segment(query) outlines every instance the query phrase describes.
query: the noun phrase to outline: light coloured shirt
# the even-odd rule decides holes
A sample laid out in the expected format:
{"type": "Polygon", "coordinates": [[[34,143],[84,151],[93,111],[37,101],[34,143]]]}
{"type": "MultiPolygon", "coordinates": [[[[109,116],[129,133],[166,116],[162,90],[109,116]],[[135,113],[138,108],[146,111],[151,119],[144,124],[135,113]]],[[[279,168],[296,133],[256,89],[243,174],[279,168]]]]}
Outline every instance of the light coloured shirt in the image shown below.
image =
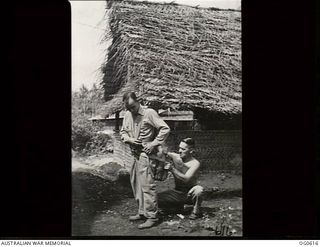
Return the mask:
{"type": "Polygon", "coordinates": [[[120,132],[122,141],[126,141],[129,138],[133,138],[140,139],[143,144],[151,142],[156,145],[161,145],[165,141],[168,136],[170,132],[170,128],[158,114],[155,110],[149,108],[143,109],[141,105],[140,105],[137,116],[133,117],[130,111],[127,111],[124,116],[123,123],[122,127],[120,132]]]}

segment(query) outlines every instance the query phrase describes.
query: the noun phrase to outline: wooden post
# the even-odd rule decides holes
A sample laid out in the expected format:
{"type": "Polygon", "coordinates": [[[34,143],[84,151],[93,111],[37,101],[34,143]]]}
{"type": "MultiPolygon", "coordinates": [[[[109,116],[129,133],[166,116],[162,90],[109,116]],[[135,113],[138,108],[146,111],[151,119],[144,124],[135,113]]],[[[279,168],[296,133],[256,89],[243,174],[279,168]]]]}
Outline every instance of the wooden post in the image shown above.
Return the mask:
{"type": "Polygon", "coordinates": [[[114,120],[116,120],[115,123],[115,131],[118,132],[119,132],[120,121],[119,116],[120,111],[117,111],[115,114],[116,119],[114,120]]]}

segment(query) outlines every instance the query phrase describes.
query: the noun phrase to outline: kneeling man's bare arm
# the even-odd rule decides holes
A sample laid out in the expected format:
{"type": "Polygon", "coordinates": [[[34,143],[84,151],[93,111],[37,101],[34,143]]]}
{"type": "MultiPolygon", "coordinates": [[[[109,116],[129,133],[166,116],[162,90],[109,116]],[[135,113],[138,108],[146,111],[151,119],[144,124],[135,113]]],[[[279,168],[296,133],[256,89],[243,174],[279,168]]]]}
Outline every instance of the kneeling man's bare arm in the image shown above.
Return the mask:
{"type": "MultiPolygon", "coordinates": [[[[174,176],[175,176],[179,179],[185,182],[189,182],[190,179],[192,179],[199,169],[200,167],[200,163],[196,160],[194,160],[189,162],[188,167],[190,167],[185,174],[182,173],[172,165],[171,170],[174,176]]],[[[184,165],[186,166],[178,155],[174,153],[168,153],[168,156],[172,159],[174,164],[177,165],[184,165]]]]}

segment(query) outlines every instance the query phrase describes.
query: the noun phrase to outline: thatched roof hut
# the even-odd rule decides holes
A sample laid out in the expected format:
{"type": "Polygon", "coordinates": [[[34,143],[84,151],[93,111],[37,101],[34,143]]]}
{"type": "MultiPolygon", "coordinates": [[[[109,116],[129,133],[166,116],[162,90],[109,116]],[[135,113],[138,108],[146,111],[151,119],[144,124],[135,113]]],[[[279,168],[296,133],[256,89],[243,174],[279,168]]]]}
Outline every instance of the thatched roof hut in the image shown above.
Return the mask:
{"type": "Polygon", "coordinates": [[[125,1],[107,1],[107,10],[109,14],[110,33],[106,34],[106,38],[112,37],[112,44],[109,48],[107,60],[102,69],[104,75],[102,83],[105,90],[106,107],[105,114],[110,114],[122,109],[122,96],[124,92],[133,90],[138,93],[139,97],[144,104],[156,108],[180,110],[202,110],[221,114],[241,114],[241,12],[239,11],[200,8],[173,4],[163,4],[147,2],[125,1]]]}

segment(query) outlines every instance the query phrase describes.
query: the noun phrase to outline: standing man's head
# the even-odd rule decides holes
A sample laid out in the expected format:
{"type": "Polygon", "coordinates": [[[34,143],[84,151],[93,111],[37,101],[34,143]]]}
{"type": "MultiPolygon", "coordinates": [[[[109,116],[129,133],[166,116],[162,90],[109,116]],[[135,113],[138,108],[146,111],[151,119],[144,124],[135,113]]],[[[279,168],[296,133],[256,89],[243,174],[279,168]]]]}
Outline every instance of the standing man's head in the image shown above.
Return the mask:
{"type": "Polygon", "coordinates": [[[134,116],[135,115],[138,113],[140,105],[138,101],[137,100],[136,94],[133,92],[128,92],[123,95],[123,101],[127,110],[131,112],[134,116]]]}
{"type": "Polygon", "coordinates": [[[179,145],[179,152],[181,159],[186,160],[192,158],[193,156],[194,151],[195,147],[195,141],[191,138],[186,138],[182,140],[179,145]]]}

